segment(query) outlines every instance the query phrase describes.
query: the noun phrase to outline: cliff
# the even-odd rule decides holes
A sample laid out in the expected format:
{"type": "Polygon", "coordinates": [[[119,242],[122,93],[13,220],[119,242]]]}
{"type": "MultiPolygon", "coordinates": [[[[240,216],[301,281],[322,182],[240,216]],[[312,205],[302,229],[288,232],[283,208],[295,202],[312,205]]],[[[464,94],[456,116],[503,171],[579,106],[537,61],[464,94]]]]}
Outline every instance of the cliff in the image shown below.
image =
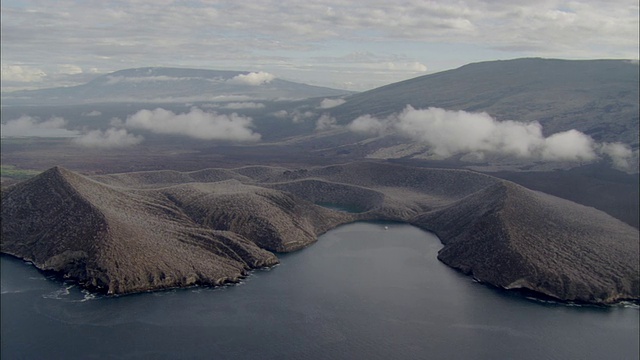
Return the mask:
{"type": "Polygon", "coordinates": [[[485,175],[463,170],[424,169],[377,163],[361,162],[308,169],[290,169],[256,166],[227,170],[211,169],[188,173],[168,172],[145,172],[86,177],[61,168],[54,168],[37,177],[9,188],[2,195],[2,252],[32,261],[40,269],[58,271],[90,287],[114,293],[125,293],[196,284],[216,285],[237,280],[253,269],[278,263],[273,252],[293,251],[312,244],[319,235],[338,225],[359,220],[391,220],[407,222],[436,233],[444,244],[438,259],[486,283],[506,289],[524,288],[562,300],[601,303],[640,299],[638,231],[602,212],[485,175]],[[332,210],[316,204],[326,204],[350,208],[352,212],[332,210]]]}

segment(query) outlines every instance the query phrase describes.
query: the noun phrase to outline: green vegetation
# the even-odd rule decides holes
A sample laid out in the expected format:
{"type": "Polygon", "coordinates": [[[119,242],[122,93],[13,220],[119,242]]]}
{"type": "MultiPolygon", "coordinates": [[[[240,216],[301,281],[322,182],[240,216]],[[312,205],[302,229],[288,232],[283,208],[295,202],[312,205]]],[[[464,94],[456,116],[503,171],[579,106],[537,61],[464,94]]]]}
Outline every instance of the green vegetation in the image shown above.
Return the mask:
{"type": "Polygon", "coordinates": [[[0,165],[0,176],[14,179],[19,180],[23,180],[34,176],[40,173],[40,171],[33,170],[27,169],[20,169],[13,165],[0,165]]]}

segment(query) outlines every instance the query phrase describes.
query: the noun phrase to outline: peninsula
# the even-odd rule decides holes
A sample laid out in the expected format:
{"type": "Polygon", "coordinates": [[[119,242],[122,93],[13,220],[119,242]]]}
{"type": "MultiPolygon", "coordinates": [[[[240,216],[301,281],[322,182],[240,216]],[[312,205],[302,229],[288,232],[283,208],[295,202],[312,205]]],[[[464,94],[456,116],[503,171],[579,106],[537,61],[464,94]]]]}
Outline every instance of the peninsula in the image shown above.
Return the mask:
{"type": "Polygon", "coordinates": [[[564,301],[606,304],[626,300],[640,300],[639,237],[638,230],[598,210],[525,188],[508,181],[466,170],[418,168],[374,162],[355,162],[346,164],[302,169],[291,169],[269,166],[252,166],[233,169],[209,169],[192,172],[160,171],[125,173],[88,177],[57,166],[33,178],[2,191],[2,252],[30,261],[40,269],[58,272],[90,289],[111,294],[122,294],[195,285],[218,285],[238,281],[252,269],[271,266],[279,262],[274,253],[295,251],[314,243],[319,235],[339,225],[356,221],[384,220],[405,222],[436,233],[444,245],[438,256],[441,261],[485,283],[504,289],[525,289],[564,301]],[[339,211],[319,204],[350,208],[352,212],[339,211]]]}

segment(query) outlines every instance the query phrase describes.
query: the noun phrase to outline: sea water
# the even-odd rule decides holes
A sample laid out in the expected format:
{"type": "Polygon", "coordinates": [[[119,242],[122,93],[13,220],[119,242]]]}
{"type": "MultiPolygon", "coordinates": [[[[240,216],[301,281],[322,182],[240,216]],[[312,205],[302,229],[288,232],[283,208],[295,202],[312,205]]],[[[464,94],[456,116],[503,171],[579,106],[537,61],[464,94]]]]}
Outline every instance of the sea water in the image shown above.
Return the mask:
{"type": "Polygon", "coordinates": [[[26,262],[2,255],[1,308],[1,359],[400,359],[638,359],[640,310],[632,305],[611,307],[579,306],[541,301],[480,284],[439,262],[435,257],[442,244],[434,235],[411,226],[394,223],[356,223],[337,228],[320,237],[316,244],[295,253],[280,256],[281,264],[269,270],[255,272],[239,285],[216,288],[197,287],[114,297],[96,295],[53,277],[47,277],[26,262]]]}

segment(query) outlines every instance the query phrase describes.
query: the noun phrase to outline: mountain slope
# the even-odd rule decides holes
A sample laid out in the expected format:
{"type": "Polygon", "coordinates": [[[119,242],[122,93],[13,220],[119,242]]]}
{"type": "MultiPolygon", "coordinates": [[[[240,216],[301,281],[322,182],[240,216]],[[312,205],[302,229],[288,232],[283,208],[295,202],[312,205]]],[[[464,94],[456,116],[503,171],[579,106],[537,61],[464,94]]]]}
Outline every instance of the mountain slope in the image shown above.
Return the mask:
{"type": "Polygon", "coordinates": [[[470,112],[486,112],[500,120],[513,120],[525,122],[539,121],[547,134],[574,129],[584,132],[598,141],[620,141],[638,147],[639,103],[639,68],[637,63],[623,60],[592,60],[578,61],[529,58],[514,60],[474,63],[452,70],[424,76],[392,84],[350,96],[346,103],[331,110],[332,115],[337,118],[339,123],[346,124],[361,115],[368,114],[381,117],[400,111],[408,105],[418,108],[437,107],[452,110],[464,110],[470,112]]]}
{"type": "Polygon", "coordinates": [[[416,217],[411,221],[421,226],[432,229],[442,238],[445,246],[437,257],[444,263],[472,275],[477,279],[506,289],[525,288],[556,298],[563,298],[584,302],[608,303],[622,300],[640,292],[640,284],[638,276],[638,233],[602,212],[542,193],[534,192],[509,182],[501,182],[443,209],[416,217]]]}
{"type": "Polygon", "coordinates": [[[3,95],[2,100],[5,105],[57,105],[120,102],[149,102],[162,103],[204,101],[232,101],[255,100],[298,99],[349,94],[349,91],[314,86],[278,79],[269,74],[232,71],[225,71],[194,69],[152,67],[122,70],[101,76],[83,85],[59,88],[10,92],[3,95]]]}
{"type": "Polygon", "coordinates": [[[640,299],[638,231],[600,211],[527,189],[507,181],[469,171],[428,169],[366,162],[297,170],[260,166],[186,173],[150,172],[97,176],[91,179],[60,168],[54,168],[30,180],[4,190],[2,194],[2,251],[32,261],[38,268],[58,271],[88,286],[116,293],[124,293],[195,284],[218,284],[239,279],[249,269],[276,263],[277,259],[268,251],[292,251],[313,243],[319,234],[343,223],[361,220],[390,220],[407,222],[437,233],[444,245],[438,257],[445,263],[489,284],[504,288],[524,288],[562,300],[601,303],[640,299]],[[317,203],[351,208],[351,213],[320,207],[317,203]]]}
{"type": "Polygon", "coordinates": [[[323,207],[317,209],[322,216],[308,209],[301,216],[293,212],[284,213],[273,203],[279,199],[291,201],[286,194],[242,185],[195,186],[151,191],[112,187],[60,168],[53,168],[31,180],[20,184],[2,194],[2,251],[29,260],[41,269],[60,271],[88,286],[113,293],[127,293],[161,288],[199,284],[218,285],[228,281],[237,281],[247,270],[275,264],[278,258],[257,246],[283,251],[295,249],[314,241],[317,234],[309,217],[315,216],[330,222],[332,218],[323,207]],[[283,218],[284,227],[271,230],[258,225],[269,223],[268,217],[276,215],[283,218]],[[244,201],[241,209],[234,210],[227,199],[244,201]],[[210,212],[225,214],[227,218],[211,220],[210,212]],[[240,234],[253,229],[251,241],[240,234]],[[181,194],[193,198],[189,204],[181,194]]]}

